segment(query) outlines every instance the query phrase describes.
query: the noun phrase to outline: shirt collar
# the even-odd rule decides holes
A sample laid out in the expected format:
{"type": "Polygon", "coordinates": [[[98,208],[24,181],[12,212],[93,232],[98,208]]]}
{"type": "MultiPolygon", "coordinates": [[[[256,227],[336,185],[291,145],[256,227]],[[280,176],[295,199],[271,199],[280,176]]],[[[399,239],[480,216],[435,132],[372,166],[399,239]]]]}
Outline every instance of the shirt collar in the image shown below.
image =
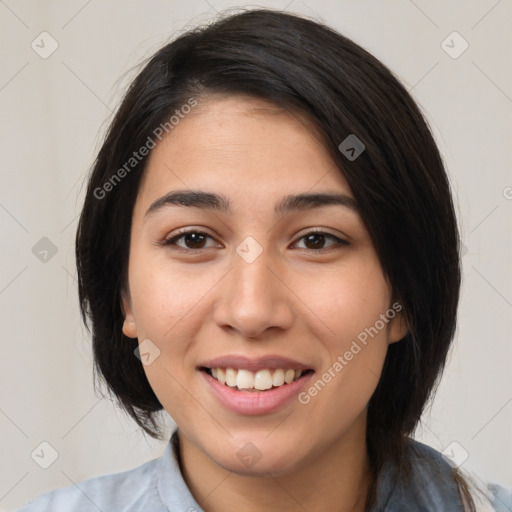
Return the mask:
{"type": "MultiPolygon", "coordinates": [[[[407,512],[411,510],[418,512],[427,512],[433,510],[437,512],[462,512],[463,508],[452,473],[452,467],[437,450],[410,438],[410,451],[411,471],[404,479],[400,479],[397,466],[388,461],[383,465],[377,485],[377,502],[370,512],[407,512]]],[[[158,474],[158,491],[162,501],[170,512],[204,512],[192,495],[182,475],[180,468],[177,431],[175,431],[167,445],[161,458],[158,474]]]]}
{"type": "Polygon", "coordinates": [[[416,440],[409,439],[409,452],[410,470],[400,479],[400,472],[397,465],[388,460],[383,466],[377,486],[377,502],[370,512],[406,512],[413,510],[420,512],[426,512],[434,510],[438,512],[463,512],[463,508],[453,475],[453,469],[440,452],[416,440]]]}
{"type": "Polygon", "coordinates": [[[197,503],[191,493],[183,477],[180,469],[177,431],[175,431],[167,444],[160,461],[160,466],[158,469],[158,480],[157,485],[160,498],[170,512],[205,512],[197,503]]]}

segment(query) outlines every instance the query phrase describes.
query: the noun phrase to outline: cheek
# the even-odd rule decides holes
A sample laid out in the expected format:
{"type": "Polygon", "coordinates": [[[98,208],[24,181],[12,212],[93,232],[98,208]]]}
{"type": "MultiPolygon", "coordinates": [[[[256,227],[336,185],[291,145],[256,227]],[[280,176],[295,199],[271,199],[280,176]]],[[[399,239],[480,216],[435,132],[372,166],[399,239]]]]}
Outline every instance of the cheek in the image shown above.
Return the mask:
{"type": "Polygon", "coordinates": [[[311,394],[325,394],[323,404],[336,403],[342,405],[344,411],[361,409],[369,399],[379,380],[388,346],[387,336],[390,321],[381,320],[390,307],[390,292],[380,268],[374,264],[368,265],[352,265],[349,271],[339,272],[330,279],[324,279],[324,293],[309,293],[310,304],[315,304],[316,310],[329,328],[329,334],[322,338],[326,354],[325,365],[318,373],[315,381],[321,380],[311,394]]]}
{"type": "Polygon", "coordinates": [[[308,299],[304,302],[309,309],[323,321],[328,333],[324,338],[335,347],[339,345],[343,347],[346,342],[356,338],[359,334],[372,326],[389,308],[391,296],[388,286],[380,269],[371,258],[367,263],[362,259],[356,263],[341,269],[324,274],[321,278],[310,278],[303,281],[303,288],[302,295],[308,299]]]}
{"type": "Polygon", "coordinates": [[[208,289],[210,279],[205,275],[204,279],[198,277],[197,273],[186,272],[167,262],[153,261],[149,258],[134,258],[129,277],[134,312],[138,331],[143,332],[146,337],[164,341],[177,330],[180,322],[194,310],[204,294],[204,288],[208,289]]]}

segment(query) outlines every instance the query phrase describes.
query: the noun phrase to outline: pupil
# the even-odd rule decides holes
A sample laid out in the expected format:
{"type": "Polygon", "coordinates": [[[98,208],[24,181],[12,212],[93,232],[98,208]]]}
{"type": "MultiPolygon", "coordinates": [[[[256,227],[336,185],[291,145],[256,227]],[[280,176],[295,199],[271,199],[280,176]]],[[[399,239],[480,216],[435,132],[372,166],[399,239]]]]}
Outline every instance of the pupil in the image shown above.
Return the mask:
{"type": "Polygon", "coordinates": [[[320,234],[311,234],[306,237],[307,242],[310,243],[308,242],[315,239],[315,236],[317,241],[318,242],[319,239],[319,243],[316,243],[315,244],[313,240],[313,244],[314,248],[322,248],[324,241],[324,236],[320,234]]]}
{"type": "Polygon", "coordinates": [[[194,248],[202,248],[202,243],[200,242],[204,242],[204,235],[200,233],[189,233],[187,234],[186,235],[186,239],[187,245],[191,245],[194,246],[194,244],[199,244],[199,247],[191,247],[194,248]]]}
{"type": "MultiPolygon", "coordinates": [[[[205,240],[204,234],[198,233],[187,233],[185,237],[187,245],[197,249],[202,248],[205,240]]],[[[307,244],[308,244],[314,248],[322,248],[325,241],[324,235],[315,233],[307,236],[306,239],[307,244]]]]}

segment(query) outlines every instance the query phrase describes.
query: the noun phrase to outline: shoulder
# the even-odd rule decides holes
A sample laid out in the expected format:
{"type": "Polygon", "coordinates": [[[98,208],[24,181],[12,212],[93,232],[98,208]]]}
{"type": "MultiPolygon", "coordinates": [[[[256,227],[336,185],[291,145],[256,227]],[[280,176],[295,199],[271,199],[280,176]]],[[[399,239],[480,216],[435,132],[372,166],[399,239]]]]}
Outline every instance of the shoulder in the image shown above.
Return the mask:
{"type": "MultiPolygon", "coordinates": [[[[512,487],[507,487],[497,483],[484,482],[479,478],[466,471],[459,468],[466,481],[467,485],[475,504],[477,512],[510,512],[512,509],[512,487]]],[[[440,468],[444,466],[449,470],[453,469],[448,459],[442,453],[433,448],[418,441],[411,439],[411,448],[414,455],[414,459],[418,462],[431,461],[428,465],[422,464],[418,465],[420,472],[424,478],[432,478],[430,471],[434,468],[440,468]]]]}
{"type": "Polygon", "coordinates": [[[474,500],[477,512],[510,512],[512,509],[512,487],[507,487],[500,484],[491,482],[483,484],[479,483],[477,484],[474,478],[469,475],[465,475],[468,482],[471,495],[474,500]]]}
{"type": "Polygon", "coordinates": [[[131,470],[91,478],[82,482],[51,491],[36,498],[15,512],[39,512],[51,510],[53,512],[66,512],[70,510],[91,511],[114,511],[119,512],[145,510],[150,510],[154,512],[167,511],[159,497],[157,485],[158,468],[161,458],[149,461],[131,470]]]}
{"type": "Polygon", "coordinates": [[[512,487],[506,487],[496,483],[489,483],[488,488],[491,495],[492,503],[495,511],[500,512],[510,512],[512,509],[512,487]]]}

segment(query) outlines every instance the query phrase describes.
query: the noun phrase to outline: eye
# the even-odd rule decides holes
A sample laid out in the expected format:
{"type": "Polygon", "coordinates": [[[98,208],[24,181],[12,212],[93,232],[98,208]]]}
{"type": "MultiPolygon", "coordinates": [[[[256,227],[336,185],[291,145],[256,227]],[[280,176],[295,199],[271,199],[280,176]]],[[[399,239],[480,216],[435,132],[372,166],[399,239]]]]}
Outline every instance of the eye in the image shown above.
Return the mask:
{"type": "MultiPolygon", "coordinates": [[[[208,246],[206,244],[208,239],[214,240],[213,237],[204,232],[192,229],[182,231],[177,235],[163,241],[161,245],[168,246],[175,246],[181,250],[188,251],[196,251],[211,247],[220,246],[215,244],[208,246]]],[[[318,230],[313,230],[299,238],[297,243],[304,241],[305,247],[298,247],[301,249],[308,249],[317,252],[322,252],[330,249],[336,246],[349,246],[349,242],[329,233],[318,230]],[[327,239],[331,239],[335,242],[326,248],[325,245],[327,239]]]]}
{"type": "Polygon", "coordinates": [[[304,240],[306,247],[298,247],[301,248],[310,249],[316,252],[320,252],[326,250],[328,250],[335,246],[348,246],[349,242],[331,234],[318,230],[313,230],[299,238],[298,241],[304,240]],[[335,241],[335,243],[328,247],[324,247],[326,239],[330,239],[335,241]]]}
{"type": "Polygon", "coordinates": [[[181,231],[179,235],[170,238],[163,241],[162,245],[167,246],[172,246],[174,245],[184,250],[190,249],[191,250],[198,250],[203,249],[209,247],[205,247],[205,241],[209,238],[213,240],[213,237],[203,232],[195,230],[190,230],[186,231],[181,231]],[[178,243],[180,240],[182,243],[178,243]]]}

